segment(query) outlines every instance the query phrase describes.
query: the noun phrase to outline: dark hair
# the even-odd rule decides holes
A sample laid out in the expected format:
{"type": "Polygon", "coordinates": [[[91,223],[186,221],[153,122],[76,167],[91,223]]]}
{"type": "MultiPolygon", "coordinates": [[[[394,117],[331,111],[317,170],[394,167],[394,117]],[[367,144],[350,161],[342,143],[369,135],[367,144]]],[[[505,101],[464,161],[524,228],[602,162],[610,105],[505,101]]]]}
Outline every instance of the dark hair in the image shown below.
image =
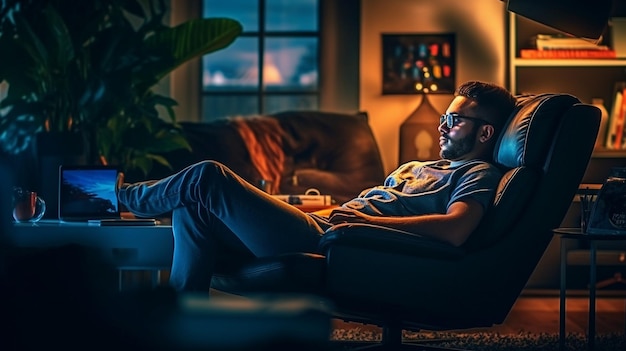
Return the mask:
{"type": "Polygon", "coordinates": [[[469,81],[459,86],[455,92],[454,96],[463,96],[469,99],[474,100],[477,104],[477,111],[481,116],[494,126],[498,133],[508,119],[514,109],[516,102],[516,98],[506,89],[496,84],[477,81],[469,81]]]}

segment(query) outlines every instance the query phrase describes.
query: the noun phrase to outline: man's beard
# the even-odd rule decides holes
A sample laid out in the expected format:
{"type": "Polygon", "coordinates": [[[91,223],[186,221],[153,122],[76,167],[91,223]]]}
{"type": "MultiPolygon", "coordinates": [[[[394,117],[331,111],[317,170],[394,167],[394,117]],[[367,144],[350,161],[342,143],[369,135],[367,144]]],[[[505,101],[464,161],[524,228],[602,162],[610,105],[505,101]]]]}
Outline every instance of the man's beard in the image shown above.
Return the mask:
{"type": "Polygon", "coordinates": [[[472,151],[476,141],[477,136],[475,131],[473,131],[462,139],[456,140],[447,139],[449,148],[440,150],[440,156],[444,159],[453,160],[457,159],[466,154],[472,151]]]}

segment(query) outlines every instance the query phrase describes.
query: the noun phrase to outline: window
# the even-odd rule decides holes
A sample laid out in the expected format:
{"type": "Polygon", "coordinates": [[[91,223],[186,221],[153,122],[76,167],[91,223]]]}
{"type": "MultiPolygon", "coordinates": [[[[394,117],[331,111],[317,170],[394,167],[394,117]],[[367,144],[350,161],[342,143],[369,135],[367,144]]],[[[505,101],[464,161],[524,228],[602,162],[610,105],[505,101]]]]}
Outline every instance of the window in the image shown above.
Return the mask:
{"type": "Polygon", "coordinates": [[[243,115],[266,114],[289,109],[317,109],[319,97],[318,69],[319,63],[319,0],[203,0],[203,17],[229,17],[240,21],[244,30],[242,35],[228,48],[206,55],[202,61],[202,119],[207,121],[223,117],[243,115]]]}

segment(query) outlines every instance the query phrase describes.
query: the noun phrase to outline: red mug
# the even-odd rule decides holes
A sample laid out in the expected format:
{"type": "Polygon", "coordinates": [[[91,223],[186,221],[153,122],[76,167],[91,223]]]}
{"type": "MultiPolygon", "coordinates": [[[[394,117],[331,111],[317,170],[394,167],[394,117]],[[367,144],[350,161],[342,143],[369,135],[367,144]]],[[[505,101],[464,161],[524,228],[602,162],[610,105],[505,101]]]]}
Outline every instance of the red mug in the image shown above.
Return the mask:
{"type": "Polygon", "coordinates": [[[13,195],[13,218],[18,222],[34,222],[38,221],[43,217],[46,208],[45,201],[38,196],[36,192],[22,189],[20,188],[15,188],[13,195]]]}

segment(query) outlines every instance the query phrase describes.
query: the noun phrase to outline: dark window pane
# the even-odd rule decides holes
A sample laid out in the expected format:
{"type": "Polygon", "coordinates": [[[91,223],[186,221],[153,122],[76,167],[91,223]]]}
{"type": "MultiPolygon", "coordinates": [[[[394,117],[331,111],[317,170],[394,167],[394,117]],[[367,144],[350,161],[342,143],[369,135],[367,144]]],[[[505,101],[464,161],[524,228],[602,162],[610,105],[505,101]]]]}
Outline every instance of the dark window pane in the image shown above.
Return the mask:
{"type": "Polygon", "coordinates": [[[271,31],[318,31],[317,15],[318,11],[318,0],[266,0],[266,30],[271,31]]]}
{"type": "Polygon", "coordinates": [[[203,111],[202,121],[211,121],[220,118],[259,114],[258,99],[256,95],[214,95],[206,94],[203,98],[202,112],[203,111]]]}
{"type": "Polygon", "coordinates": [[[264,100],[265,106],[263,113],[268,114],[289,110],[318,110],[318,99],[316,95],[280,95],[278,96],[266,96],[264,100]]]}
{"type": "Polygon", "coordinates": [[[316,90],[318,86],[318,42],[317,38],[267,38],[264,60],[264,86],[270,91],[281,91],[285,90],[298,91],[309,91],[316,90]]]}
{"type": "Polygon", "coordinates": [[[259,85],[258,70],[259,61],[258,48],[258,42],[256,38],[238,37],[235,42],[225,49],[208,54],[203,57],[203,74],[202,83],[204,91],[221,91],[226,90],[249,91],[258,89],[259,85]]]}
{"type": "Polygon", "coordinates": [[[258,0],[204,0],[203,7],[203,17],[227,17],[238,20],[242,24],[244,31],[251,31],[255,32],[259,31],[259,17],[258,0]]]}

